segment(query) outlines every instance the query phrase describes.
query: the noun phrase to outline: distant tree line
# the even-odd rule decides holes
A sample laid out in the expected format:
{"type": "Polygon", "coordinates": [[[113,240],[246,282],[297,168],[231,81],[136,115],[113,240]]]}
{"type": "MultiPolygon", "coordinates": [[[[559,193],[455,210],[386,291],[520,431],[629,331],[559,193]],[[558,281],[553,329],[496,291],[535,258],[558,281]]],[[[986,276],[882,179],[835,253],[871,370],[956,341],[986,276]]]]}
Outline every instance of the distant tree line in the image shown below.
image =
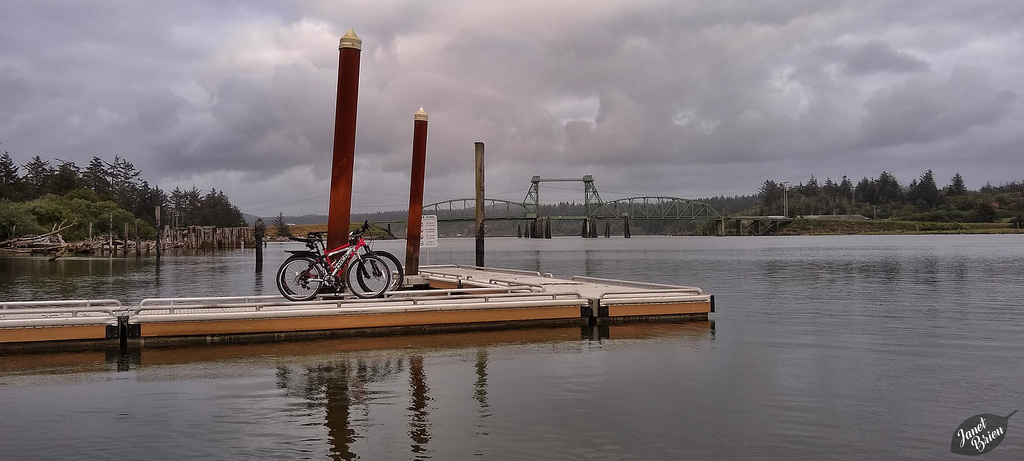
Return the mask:
{"type": "Polygon", "coordinates": [[[845,175],[838,183],[827,177],[823,185],[812,175],[807,181],[794,185],[767,179],[761,186],[758,195],[760,202],[751,212],[763,215],[782,215],[788,211],[788,216],[825,215],[861,215],[871,218],[894,218],[916,221],[949,222],[993,222],[1009,220],[1019,222],[1024,211],[1024,184],[1015,181],[997,186],[989,184],[976,191],[968,190],[961,175],[957,172],[946,185],[940,187],[930,168],[905,186],[891,173],[884,171],[876,178],[865,177],[855,184],[845,175]]]}
{"type": "Polygon", "coordinates": [[[83,168],[71,161],[55,159],[55,165],[37,155],[19,167],[13,161],[7,151],[0,154],[0,238],[44,232],[63,222],[77,222],[78,226],[63,233],[67,239],[79,239],[87,237],[87,223],[94,223],[93,233],[121,232],[125,223],[133,224],[136,219],[141,220],[144,235],[151,238],[154,234],[156,206],[163,207],[162,224],[183,226],[192,225],[230,227],[247,225],[241,212],[222,191],[212,189],[204,195],[194,186],[189,190],[174,189],[170,194],[140,178],[141,172],[127,159],[116,155],[111,163],[96,156],[83,168]]]}

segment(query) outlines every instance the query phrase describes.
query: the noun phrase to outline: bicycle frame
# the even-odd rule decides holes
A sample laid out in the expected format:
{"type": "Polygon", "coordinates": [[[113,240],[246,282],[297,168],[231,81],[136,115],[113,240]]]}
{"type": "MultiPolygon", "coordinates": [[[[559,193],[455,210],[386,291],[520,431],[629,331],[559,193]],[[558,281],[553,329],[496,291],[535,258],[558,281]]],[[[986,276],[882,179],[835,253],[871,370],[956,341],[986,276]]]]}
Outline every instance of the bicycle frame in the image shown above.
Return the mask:
{"type": "Polygon", "coordinates": [[[316,242],[319,247],[318,252],[322,253],[322,258],[330,275],[337,277],[342,274],[354,258],[358,258],[358,251],[365,248],[368,252],[368,246],[362,236],[359,236],[354,243],[350,242],[336,248],[327,253],[326,246],[321,238],[316,242]]]}

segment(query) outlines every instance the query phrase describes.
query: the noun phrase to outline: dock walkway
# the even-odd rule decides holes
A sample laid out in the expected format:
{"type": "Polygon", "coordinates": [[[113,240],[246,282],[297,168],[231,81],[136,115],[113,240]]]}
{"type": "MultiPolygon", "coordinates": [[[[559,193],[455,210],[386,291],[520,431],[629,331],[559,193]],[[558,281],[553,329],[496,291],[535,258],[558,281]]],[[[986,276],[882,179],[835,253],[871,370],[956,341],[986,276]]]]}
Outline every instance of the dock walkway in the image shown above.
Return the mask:
{"type": "Polygon", "coordinates": [[[713,296],[693,287],[582,277],[563,279],[536,272],[468,266],[450,265],[421,267],[420,274],[429,287],[391,292],[379,299],[358,299],[347,296],[323,297],[308,302],[290,302],[278,295],[263,296],[147,299],[132,307],[115,300],[0,302],[0,345],[13,346],[60,342],[136,342],[140,344],[167,342],[204,342],[242,338],[282,339],[286,335],[350,333],[382,334],[424,329],[517,327],[525,324],[548,323],[600,322],[618,318],[661,317],[665,316],[705,319],[714,309],[713,296]]]}

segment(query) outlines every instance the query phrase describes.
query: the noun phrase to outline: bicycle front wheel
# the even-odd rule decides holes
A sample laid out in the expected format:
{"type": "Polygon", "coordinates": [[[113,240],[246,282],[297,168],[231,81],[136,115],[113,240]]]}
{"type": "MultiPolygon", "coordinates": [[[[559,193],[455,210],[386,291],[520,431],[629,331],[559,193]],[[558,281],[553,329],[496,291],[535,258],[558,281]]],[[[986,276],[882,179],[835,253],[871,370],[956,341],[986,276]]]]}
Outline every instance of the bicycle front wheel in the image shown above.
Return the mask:
{"type": "Polygon", "coordinates": [[[384,251],[373,251],[371,254],[380,258],[388,267],[391,273],[392,281],[388,291],[394,291],[401,287],[404,277],[404,270],[402,264],[398,258],[390,252],[384,251]]]}
{"type": "Polygon", "coordinates": [[[324,275],[322,269],[313,258],[306,256],[292,256],[287,259],[278,270],[276,280],[279,291],[286,298],[292,301],[307,301],[315,298],[323,285],[324,275]]]}
{"type": "Polygon", "coordinates": [[[391,272],[384,261],[380,258],[372,255],[362,255],[361,257],[355,258],[350,262],[345,275],[345,282],[351,292],[359,298],[371,298],[380,297],[391,285],[391,272]]]}

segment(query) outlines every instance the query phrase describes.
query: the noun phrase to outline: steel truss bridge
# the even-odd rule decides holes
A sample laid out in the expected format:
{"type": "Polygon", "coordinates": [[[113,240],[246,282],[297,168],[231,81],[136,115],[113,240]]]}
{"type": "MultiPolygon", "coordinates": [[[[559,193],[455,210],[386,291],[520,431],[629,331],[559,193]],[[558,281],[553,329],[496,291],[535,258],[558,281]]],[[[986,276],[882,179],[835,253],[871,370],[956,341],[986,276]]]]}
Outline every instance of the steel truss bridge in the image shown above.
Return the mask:
{"type": "MultiPolygon", "coordinates": [[[[609,201],[602,200],[591,175],[587,175],[580,178],[542,178],[536,175],[532,178],[530,187],[524,200],[520,202],[489,198],[484,199],[485,215],[487,220],[531,220],[543,218],[567,220],[628,218],[646,220],[722,220],[722,216],[708,204],[683,198],[666,196],[638,196],[609,201]],[[540,187],[541,182],[582,182],[584,186],[584,205],[585,215],[569,216],[541,216],[540,187]]],[[[476,202],[474,198],[461,198],[428,204],[423,207],[423,213],[436,215],[439,221],[471,221],[475,219],[476,202]]]]}
{"type": "MultiPolygon", "coordinates": [[[[535,210],[539,210],[539,206],[531,207],[524,203],[498,199],[485,198],[484,203],[486,220],[531,220],[545,218],[560,220],[607,219],[626,218],[645,220],[720,220],[724,218],[709,205],[701,202],[676,197],[662,196],[637,196],[606,202],[601,202],[592,207],[587,207],[589,215],[557,216],[541,216],[535,210]]],[[[475,198],[460,198],[428,204],[423,207],[423,215],[436,215],[440,222],[475,221],[475,198]]]]}
{"type": "MultiPolygon", "coordinates": [[[[583,236],[596,237],[596,220],[624,219],[627,236],[629,220],[669,220],[718,221],[718,235],[724,235],[727,231],[736,235],[766,235],[775,233],[793,220],[776,216],[749,216],[725,217],[707,203],[678,197],[655,195],[630,197],[609,201],[602,200],[591,174],[578,178],[544,178],[533,175],[529,190],[522,202],[490,198],[484,198],[485,220],[490,221],[512,220],[529,222],[528,231],[536,236],[545,221],[549,230],[551,220],[578,220],[584,223],[583,236]],[[583,182],[585,215],[561,216],[541,216],[540,184],[545,182],[583,182]]],[[[439,222],[463,222],[475,220],[476,199],[472,198],[459,198],[426,204],[422,209],[423,215],[436,215],[439,222]]]]}

